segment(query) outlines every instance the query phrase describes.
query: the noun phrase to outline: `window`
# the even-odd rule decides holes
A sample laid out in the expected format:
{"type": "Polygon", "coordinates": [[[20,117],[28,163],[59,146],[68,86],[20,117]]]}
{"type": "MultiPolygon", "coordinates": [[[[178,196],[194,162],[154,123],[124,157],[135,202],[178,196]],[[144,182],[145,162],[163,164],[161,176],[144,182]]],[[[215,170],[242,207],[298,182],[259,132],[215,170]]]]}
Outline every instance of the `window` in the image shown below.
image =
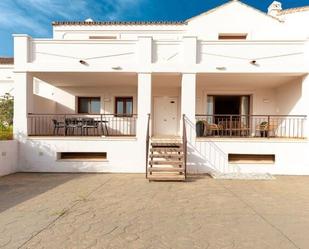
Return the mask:
{"type": "Polygon", "coordinates": [[[249,115],[250,113],[250,96],[242,95],[236,96],[238,95],[208,95],[207,98],[207,114],[210,115],[249,115]]]}
{"type": "Polygon", "coordinates": [[[98,114],[100,113],[101,105],[100,97],[78,97],[78,113],[94,114],[98,114]]]}
{"type": "Polygon", "coordinates": [[[118,116],[132,116],[133,114],[133,97],[116,97],[115,102],[115,114],[118,116]]]}
{"type": "Polygon", "coordinates": [[[233,34],[226,34],[222,33],[218,35],[218,39],[221,40],[246,40],[247,38],[247,34],[241,34],[237,33],[233,34]]]}

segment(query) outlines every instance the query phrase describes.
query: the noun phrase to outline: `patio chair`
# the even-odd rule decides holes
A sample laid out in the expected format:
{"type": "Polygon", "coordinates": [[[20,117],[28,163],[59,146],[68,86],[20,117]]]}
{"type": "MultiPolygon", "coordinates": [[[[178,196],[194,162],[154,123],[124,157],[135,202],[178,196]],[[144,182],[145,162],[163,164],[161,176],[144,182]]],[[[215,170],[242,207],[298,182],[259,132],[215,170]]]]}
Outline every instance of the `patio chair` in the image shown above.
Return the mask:
{"type": "Polygon", "coordinates": [[[218,124],[210,123],[208,121],[204,121],[204,128],[205,126],[204,132],[204,136],[208,136],[210,133],[210,136],[213,136],[215,134],[219,135],[223,128],[222,125],[218,124]]]}
{"type": "Polygon", "coordinates": [[[65,121],[65,134],[68,135],[73,135],[75,133],[75,129],[81,128],[82,126],[81,121],[76,118],[66,118],[65,121]]]}
{"type": "Polygon", "coordinates": [[[274,134],[272,135],[275,136],[276,136],[276,131],[278,127],[278,124],[274,123],[270,123],[270,125],[268,122],[264,121],[262,122],[256,126],[256,132],[259,132],[261,137],[269,137],[270,133],[274,134]]]}
{"type": "Polygon", "coordinates": [[[65,128],[65,126],[64,122],[61,122],[55,119],[52,119],[53,124],[54,126],[53,131],[53,135],[58,135],[59,133],[59,129],[64,128],[65,128]]]}
{"type": "Polygon", "coordinates": [[[98,132],[98,122],[96,121],[92,118],[84,118],[83,121],[82,130],[82,134],[85,135],[85,133],[88,137],[89,131],[88,133],[89,129],[93,129],[93,130],[95,134],[95,130],[97,134],[98,132]]]}

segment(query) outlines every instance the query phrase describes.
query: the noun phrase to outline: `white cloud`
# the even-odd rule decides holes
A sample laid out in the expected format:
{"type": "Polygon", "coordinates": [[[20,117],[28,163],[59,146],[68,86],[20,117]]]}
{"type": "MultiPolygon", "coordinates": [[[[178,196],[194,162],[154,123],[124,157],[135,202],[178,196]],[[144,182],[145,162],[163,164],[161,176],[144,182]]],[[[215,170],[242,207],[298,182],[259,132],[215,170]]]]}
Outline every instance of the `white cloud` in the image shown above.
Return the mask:
{"type": "Polygon", "coordinates": [[[82,20],[90,17],[96,20],[111,20],[124,19],[129,15],[138,15],[140,12],[140,5],[148,0],[0,0],[0,25],[3,29],[18,30],[22,30],[29,31],[38,35],[44,35],[48,34],[49,26],[51,21],[62,20],[82,20]]]}

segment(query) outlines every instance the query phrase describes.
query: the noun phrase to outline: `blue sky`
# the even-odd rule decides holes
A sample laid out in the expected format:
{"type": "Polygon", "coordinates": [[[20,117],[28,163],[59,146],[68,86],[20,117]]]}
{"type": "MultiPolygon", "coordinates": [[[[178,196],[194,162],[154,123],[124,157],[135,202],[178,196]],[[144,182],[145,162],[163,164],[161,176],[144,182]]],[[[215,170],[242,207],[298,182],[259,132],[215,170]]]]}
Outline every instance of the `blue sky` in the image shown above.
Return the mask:
{"type": "MultiPolygon", "coordinates": [[[[229,0],[0,0],[0,56],[11,56],[13,53],[13,47],[12,34],[17,33],[25,33],[35,37],[51,37],[51,33],[52,29],[51,24],[52,21],[72,20],[84,20],[90,17],[95,20],[119,20],[123,21],[148,20],[184,20],[222,4],[229,0]]],[[[265,11],[273,0],[243,0],[243,2],[265,11]]],[[[288,8],[309,5],[309,0],[282,0],[283,8],[288,8]]]]}

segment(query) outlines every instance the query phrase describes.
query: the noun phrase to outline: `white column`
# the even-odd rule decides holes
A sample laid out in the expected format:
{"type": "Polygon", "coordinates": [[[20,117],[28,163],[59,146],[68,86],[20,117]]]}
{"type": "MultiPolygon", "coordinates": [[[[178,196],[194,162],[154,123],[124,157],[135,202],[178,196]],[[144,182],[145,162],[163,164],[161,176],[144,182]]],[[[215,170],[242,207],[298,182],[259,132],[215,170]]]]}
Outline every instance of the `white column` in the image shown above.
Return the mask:
{"type": "Polygon", "coordinates": [[[14,137],[17,139],[21,139],[26,136],[27,136],[28,130],[27,114],[32,112],[33,108],[33,77],[28,73],[15,73],[14,77],[15,83],[14,81],[15,86],[14,103],[14,137]]]}
{"type": "MultiPolygon", "coordinates": [[[[300,104],[301,102],[301,107],[302,113],[298,113],[301,114],[307,115],[307,119],[304,126],[304,136],[309,139],[309,107],[308,109],[309,103],[309,74],[304,77],[302,83],[302,88],[301,99],[300,104]]],[[[304,59],[305,70],[309,73],[309,41],[308,39],[307,42],[305,44],[305,61],[304,59]]]]}
{"type": "Polygon", "coordinates": [[[196,74],[192,73],[185,73],[182,75],[181,96],[181,114],[186,116],[188,136],[193,137],[195,137],[195,125],[196,103],[196,74]]]}
{"type": "Polygon", "coordinates": [[[301,103],[301,108],[303,111],[304,112],[299,114],[307,115],[307,120],[305,121],[304,128],[304,136],[309,139],[309,107],[308,109],[309,103],[309,75],[308,75],[303,78],[302,86],[301,103]]]}
{"type": "Polygon", "coordinates": [[[142,36],[138,37],[138,52],[137,50],[138,57],[138,63],[140,72],[142,72],[149,71],[152,61],[152,37],[150,36],[142,36]]]}
{"type": "Polygon", "coordinates": [[[151,112],[152,88],[152,83],[151,74],[149,73],[139,73],[138,76],[138,100],[137,98],[138,104],[137,106],[138,108],[137,134],[137,138],[142,141],[144,141],[146,137],[147,125],[148,116],[151,112]]]}
{"type": "Polygon", "coordinates": [[[183,39],[183,60],[186,65],[195,65],[197,62],[197,38],[193,36],[184,36],[183,39]]]}
{"type": "Polygon", "coordinates": [[[31,37],[27,35],[23,34],[19,34],[17,35],[13,35],[14,37],[14,62],[15,70],[20,70],[25,68],[26,67],[26,63],[30,62],[31,58],[31,37]]]}

